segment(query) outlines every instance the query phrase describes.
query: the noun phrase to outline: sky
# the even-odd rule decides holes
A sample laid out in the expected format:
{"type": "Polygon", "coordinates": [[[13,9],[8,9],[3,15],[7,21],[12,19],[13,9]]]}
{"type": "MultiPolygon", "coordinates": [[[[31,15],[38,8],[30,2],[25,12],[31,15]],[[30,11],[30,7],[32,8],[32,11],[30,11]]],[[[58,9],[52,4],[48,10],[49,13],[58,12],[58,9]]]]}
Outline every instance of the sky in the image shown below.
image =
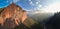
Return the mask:
{"type": "Polygon", "coordinates": [[[0,8],[2,8],[8,6],[10,4],[12,3],[10,2],[13,2],[25,9],[33,9],[38,7],[42,7],[41,8],[45,6],[49,3],[53,1],[47,0],[0,0],[0,8]]]}
{"type": "MultiPolygon", "coordinates": [[[[9,6],[9,4],[11,4],[12,2],[15,3],[17,5],[23,8],[22,9],[26,10],[26,11],[29,11],[29,10],[45,10],[48,9],[49,12],[51,8],[51,10],[56,8],[56,9],[60,9],[58,8],[60,4],[60,0],[0,0],[0,8],[3,8],[9,6]],[[57,3],[58,3],[58,4],[57,3]],[[56,4],[57,4],[57,5],[56,4]],[[53,6],[52,5],[53,5],[53,6]],[[58,6],[57,6],[58,5],[58,6]],[[55,6],[56,6],[56,7],[55,6]],[[53,7],[53,8],[52,8],[53,7]],[[56,7],[57,7],[57,8],[56,7]]],[[[60,10],[57,10],[60,11],[60,10]]]]}

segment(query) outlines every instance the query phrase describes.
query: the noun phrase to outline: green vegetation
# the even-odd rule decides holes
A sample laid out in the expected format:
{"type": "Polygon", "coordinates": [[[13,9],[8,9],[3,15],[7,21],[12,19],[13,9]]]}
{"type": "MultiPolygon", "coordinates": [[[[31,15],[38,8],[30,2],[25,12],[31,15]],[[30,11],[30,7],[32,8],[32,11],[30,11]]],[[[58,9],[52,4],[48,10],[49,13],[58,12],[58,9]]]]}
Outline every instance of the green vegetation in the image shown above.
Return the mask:
{"type": "Polygon", "coordinates": [[[21,25],[23,26],[20,26],[21,24],[18,26],[14,28],[17,29],[22,29],[20,28],[25,29],[43,29],[44,27],[44,25],[42,23],[35,20],[29,17],[24,21],[25,22],[21,25]]]}

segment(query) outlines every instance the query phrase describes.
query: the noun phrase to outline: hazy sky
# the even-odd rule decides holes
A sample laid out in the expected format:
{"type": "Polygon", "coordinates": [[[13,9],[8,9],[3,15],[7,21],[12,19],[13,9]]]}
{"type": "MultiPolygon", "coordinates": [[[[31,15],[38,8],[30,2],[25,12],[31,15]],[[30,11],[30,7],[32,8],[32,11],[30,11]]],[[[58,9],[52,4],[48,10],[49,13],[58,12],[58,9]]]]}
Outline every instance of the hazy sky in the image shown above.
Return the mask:
{"type": "Polygon", "coordinates": [[[21,6],[23,9],[30,10],[37,10],[43,8],[48,7],[48,5],[53,3],[56,2],[60,3],[60,0],[0,0],[0,8],[6,7],[13,2],[17,5],[21,6]]]}

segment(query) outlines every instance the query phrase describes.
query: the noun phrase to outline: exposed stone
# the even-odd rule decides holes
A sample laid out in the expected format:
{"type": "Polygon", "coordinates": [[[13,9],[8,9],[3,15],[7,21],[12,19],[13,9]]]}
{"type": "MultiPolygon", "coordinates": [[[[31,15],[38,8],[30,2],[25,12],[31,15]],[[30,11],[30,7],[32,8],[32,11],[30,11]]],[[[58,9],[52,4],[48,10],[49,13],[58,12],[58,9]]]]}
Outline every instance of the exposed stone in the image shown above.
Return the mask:
{"type": "Polygon", "coordinates": [[[24,21],[24,19],[25,21],[27,17],[26,12],[25,10],[22,10],[22,8],[18,6],[13,3],[8,6],[9,7],[4,8],[0,15],[1,21],[2,19],[1,23],[4,27],[4,29],[9,29],[13,28],[18,25],[19,25],[20,21],[22,24],[24,21]]]}

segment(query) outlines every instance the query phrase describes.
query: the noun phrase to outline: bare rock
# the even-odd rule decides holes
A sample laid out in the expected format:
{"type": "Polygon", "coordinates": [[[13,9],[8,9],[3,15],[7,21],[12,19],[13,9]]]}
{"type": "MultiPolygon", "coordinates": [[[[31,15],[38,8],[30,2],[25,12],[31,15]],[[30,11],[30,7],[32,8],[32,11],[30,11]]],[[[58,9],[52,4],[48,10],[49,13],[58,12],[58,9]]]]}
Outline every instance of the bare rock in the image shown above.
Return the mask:
{"type": "Polygon", "coordinates": [[[13,3],[8,6],[9,7],[4,8],[0,15],[0,17],[2,21],[1,22],[2,26],[4,26],[4,29],[7,28],[5,29],[10,29],[16,27],[14,26],[18,26],[20,22],[23,23],[24,21],[24,19],[25,21],[27,17],[26,13],[27,14],[25,10],[22,10],[22,8],[18,6],[13,3]]]}

